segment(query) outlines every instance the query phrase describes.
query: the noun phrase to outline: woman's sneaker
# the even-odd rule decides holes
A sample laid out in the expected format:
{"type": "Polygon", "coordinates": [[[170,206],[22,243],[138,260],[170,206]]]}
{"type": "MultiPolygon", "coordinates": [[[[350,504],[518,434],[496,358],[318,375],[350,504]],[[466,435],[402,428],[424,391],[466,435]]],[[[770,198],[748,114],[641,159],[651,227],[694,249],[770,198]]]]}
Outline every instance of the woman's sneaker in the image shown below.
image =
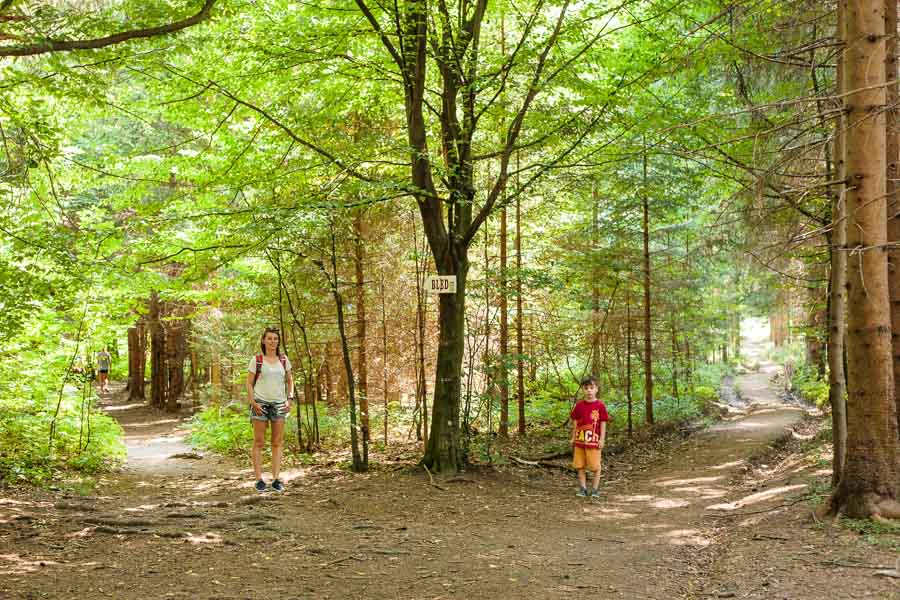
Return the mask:
{"type": "Polygon", "coordinates": [[[585,497],[589,496],[588,490],[587,489],[582,487],[576,492],[576,496],[581,497],[585,497]]]}
{"type": "Polygon", "coordinates": [[[593,498],[600,498],[600,494],[599,490],[595,488],[591,491],[590,496],[593,498]]]}
{"type": "Polygon", "coordinates": [[[277,492],[280,492],[284,491],[284,486],[281,480],[280,479],[276,479],[272,482],[271,486],[273,490],[277,492]]]}
{"type": "Polygon", "coordinates": [[[266,485],[265,480],[261,479],[257,481],[255,485],[255,489],[260,492],[264,492],[266,489],[266,485]]]}

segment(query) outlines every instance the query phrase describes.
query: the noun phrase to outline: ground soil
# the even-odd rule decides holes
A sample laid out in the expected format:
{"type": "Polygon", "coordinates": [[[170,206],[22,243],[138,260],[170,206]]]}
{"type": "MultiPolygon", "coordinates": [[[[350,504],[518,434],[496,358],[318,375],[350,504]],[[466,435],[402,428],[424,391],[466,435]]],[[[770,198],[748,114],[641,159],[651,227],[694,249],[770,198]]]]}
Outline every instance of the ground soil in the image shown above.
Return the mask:
{"type": "MultiPolygon", "coordinates": [[[[454,478],[434,478],[409,463],[383,464],[371,474],[353,475],[332,465],[292,469],[285,474],[288,492],[256,494],[248,467],[209,455],[196,459],[175,428],[180,419],[121,402],[116,394],[107,399],[107,410],[121,420],[127,433],[129,459],[124,469],[101,479],[86,496],[62,491],[11,488],[0,490],[0,598],[242,599],[297,598],[656,598],[899,599],[896,546],[871,544],[846,528],[816,521],[812,513],[817,497],[823,495],[830,468],[801,441],[815,434],[817,420],[803,407],[781,401],[771,381],[773,366],[735,378],[740,397],[722,404],[726,417],[715,427],[692,433],[673,431],[654,440],[609,450],[599,501],[575,497],[574,475],[564,469],[508,463],[477,468],[454,478]]],[[[512,445],[504,448],[509,455],[523,450],[512,445]]]]}

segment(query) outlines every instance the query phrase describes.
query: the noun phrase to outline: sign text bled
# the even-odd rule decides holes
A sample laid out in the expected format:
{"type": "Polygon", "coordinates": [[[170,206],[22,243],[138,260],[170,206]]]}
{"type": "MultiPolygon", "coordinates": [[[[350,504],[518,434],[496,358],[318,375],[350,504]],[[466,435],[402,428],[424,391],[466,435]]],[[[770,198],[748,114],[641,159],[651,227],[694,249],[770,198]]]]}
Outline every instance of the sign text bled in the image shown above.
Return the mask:
{"type": "Polygon", "coordinates": [[[439,294],[444,293],[456,293],[456,275],[451,275],[449,276],[429,276],[426,281],[426,292],[429,293],[439,294]]]}

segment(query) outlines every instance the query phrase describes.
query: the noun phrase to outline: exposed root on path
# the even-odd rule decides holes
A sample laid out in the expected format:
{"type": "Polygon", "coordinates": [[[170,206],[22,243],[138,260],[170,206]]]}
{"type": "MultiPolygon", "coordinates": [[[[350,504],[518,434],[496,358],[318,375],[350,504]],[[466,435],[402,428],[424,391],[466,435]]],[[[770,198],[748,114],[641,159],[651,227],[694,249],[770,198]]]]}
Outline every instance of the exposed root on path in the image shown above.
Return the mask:
{"type": "Polygon", "coordinates": [[[831,517],[836,518],[842,515],[857,519],[872,519],[879,522],[894,524],[896,520],[900,520],[900,502],[891,497],[870,493],[855,495],[838,485],[830,498],[818,509],[817,514],[820,518],[831,517]]]}

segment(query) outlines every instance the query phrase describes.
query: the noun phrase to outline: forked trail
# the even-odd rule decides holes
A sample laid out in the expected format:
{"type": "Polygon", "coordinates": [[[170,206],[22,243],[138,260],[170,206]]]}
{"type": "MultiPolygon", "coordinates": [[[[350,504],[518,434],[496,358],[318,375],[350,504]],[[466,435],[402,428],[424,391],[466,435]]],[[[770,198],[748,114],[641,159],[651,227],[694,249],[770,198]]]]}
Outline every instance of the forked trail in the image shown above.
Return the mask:
{"type": "MultiPolygon", "coordinates": [[[[249,599],[290,598],[694,598],[715,597],[807,599],[864,597],[899,598],[894,579],[873,577],[869,569],[839,566],[862,556],[853,540],[815,527],[799,499],[809,494],[810,466],[798,459],[774,457],[771,466],[758,460],[775,440],[787,437],[804,416],[803,409],[780,402],[769,380],[774,367],[764,364],[760,371],[736,378],[743,399],[719,425],[653,454],[639,448],[609,460],[600,501],[574,497],[574,477],[557,470],[509,466],[477,470],[433,487],[421,471],[387,469],[360,477],[324,467],[287,471],[287,493],[259,495],[252,491],[249,469],[211,458],[170,458],[189,451],[175,428],[179,421],[142,408],[114,404],[107,409],[120,418],[128,434],[129,462],[122,472],[100,481],[95,496],[65,499],[47,492],[6,493],[0,503],[0,597],[7,598],[249,599]]],[[[891,555],[866,551],[869,567],[891,555]]]]}

